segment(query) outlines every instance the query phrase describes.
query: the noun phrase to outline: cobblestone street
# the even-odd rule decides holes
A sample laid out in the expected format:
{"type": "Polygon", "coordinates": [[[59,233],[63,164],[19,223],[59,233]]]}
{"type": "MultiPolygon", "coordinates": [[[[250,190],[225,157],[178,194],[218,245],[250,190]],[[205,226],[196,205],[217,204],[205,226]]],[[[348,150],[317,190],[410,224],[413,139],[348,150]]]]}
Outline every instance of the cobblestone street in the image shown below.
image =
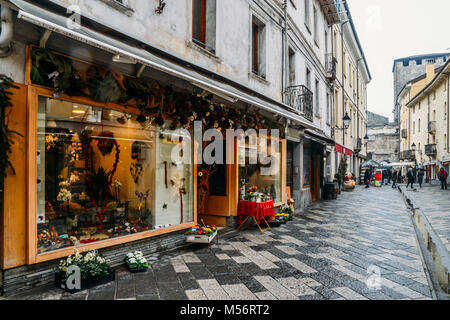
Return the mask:
{"type": "Polygon", "coordinates": [[[421,260],[419,251],[405,205],[399,192],[390,188],[369,188],[357,187],[356,191],[343,193],[337,200],[316,203],[285,225],[261,234],[258,229],[251,228],[228,237],[220,237],[217,244],[207,247],[189,247],[150,256],[151,269],[145,273],[132,275],[122,268],[118,269],[115,282],[72,295],[55,288],[47,288],[25,295],[17,296],[10,299],[118,299],[179,300],[183,299],[202,300],[206,299],[235,300],[269,299],[334,300],[352,300],[431,299],[430,290],[421,260]],[[380,270],[381,288],[368,287],[366,283],[371,274],[368,270],[380,270]]]}

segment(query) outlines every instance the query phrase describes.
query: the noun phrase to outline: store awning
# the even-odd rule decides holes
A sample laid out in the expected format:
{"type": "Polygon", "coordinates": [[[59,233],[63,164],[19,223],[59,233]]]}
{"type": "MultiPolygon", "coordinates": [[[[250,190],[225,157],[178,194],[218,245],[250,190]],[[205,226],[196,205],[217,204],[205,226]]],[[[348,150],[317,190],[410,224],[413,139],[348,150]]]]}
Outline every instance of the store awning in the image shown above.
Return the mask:
{"type": "Polygon", "coordinates": [[[443,164],[449,164],[450,162],[450,154],[446,154],[448,155],[443,156],[440,162],[443,164]]]}
{"type": "Polygon", "coordinates": [[[196,71],[183,66],[138,47],[132,46],[91,29],[83,26],[79,26],[73,29],[68,29],[67,24],[68,18],[49,11],[23,0],[8,0],[18,7],[18,18],[51,31],[55,32],[105,51],[115,55],[119,54],[123,58],[132,60],[149,67],[166,73],[189,82],[192,84],[219,96],[224,96],[244,102],[269,112],[278,114],[289,119],[306,128],[318,129],[318,127],[296,113],[294,109],[287,105],[277,105],[266,101],[236,88],[228,84],[208,77],[196,71]]]}
{"type": "Polygon", "coordinates": [[[337,143],[335,143],[335,150],[339,153],[340,153],[344,155],[351,156],[353,155],[353,151],[337,143]]]}
{"type": "Polygon", "coordinates": [[[309,139],[323,145],[333,145],[335,144],[334,140],[333,140],[325,135],[324,133],[314,130],[310,130],[306,129],[305,132],[304,136],[309,139]]]}
{"type": "Polygon", "coordinates": [[[362,167],[379,167],[380,165],[379,163],[373,160],[369,160],[361,164],[362,167]]]}

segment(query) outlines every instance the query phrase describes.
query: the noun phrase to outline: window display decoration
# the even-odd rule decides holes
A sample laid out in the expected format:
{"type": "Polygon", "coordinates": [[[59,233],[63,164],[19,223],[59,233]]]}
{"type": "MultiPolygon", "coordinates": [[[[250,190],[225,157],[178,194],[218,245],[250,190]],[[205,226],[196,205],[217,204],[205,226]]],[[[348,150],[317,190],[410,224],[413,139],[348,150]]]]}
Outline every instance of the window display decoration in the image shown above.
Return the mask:
{"type": "Polygon", "coordinates": [[[4,75],[0,75],[0,189],[3,190],[3,185],[5,177],[6,178],[8,170],[11,170],[12,174],[16,174],[14,168],[8,156],[12,153],[12,146],[14,143],[13,137],[18,136],[23,137],[20,133],[10,130],[8,126],[7,109],[12,107],[11,101],[11,97],[9,97],[13,94],[9,91],[12,89],[18,89],[18,87],[14,85],[14,83],[12,79],[4,75]]]}
{"type": "Polygon", "coordinates": [[[88,188],[90,191],[90,198],[93,206],[95,207],[96,215],[99,220],[99,224],[98,226],[100,233],[103,233],[103,222],[106,218],[104,214],[107,206],[110,193],[110,187],[112,184],[113,178],[118,166],[120,155],[120,149],[116,140],[112,139],[115,149],[115,160],[112,167],[112,170],[108,171],[101,166],[95,169],[92,163],[93,161],[93,152],[91,144],[94,138],[89,135],[84,145],[85,157],[85,167],[88,172],[86,175],[86,181],[88,188]]]}
{"type": "Polygon", "coordinates": [[[136,251],[128,253],[124,259],[124,261],[128,270],[132,273],[143,272],[147,271],[149,267],[149,263],[147,259],[146,259],[141,251],[136,251]]]}
{"type": "Polygon", "coordinates": [[[131,163],[130,168],[130,173],[132,177],[135,184],[138,185],[140,180],[141,174],[143,171],[143,167],[141,163],[135,162],[136,163],[131,163]]]}
{"type": "Polygon", "coordinates": [[[99,134],[98,142],[97,146],[103,156],[109,155],[113,150],[113,149],[117,144],[117,143],[114,139],[114,134],[111,132],[101,132],[103,133],[99,134]]]}

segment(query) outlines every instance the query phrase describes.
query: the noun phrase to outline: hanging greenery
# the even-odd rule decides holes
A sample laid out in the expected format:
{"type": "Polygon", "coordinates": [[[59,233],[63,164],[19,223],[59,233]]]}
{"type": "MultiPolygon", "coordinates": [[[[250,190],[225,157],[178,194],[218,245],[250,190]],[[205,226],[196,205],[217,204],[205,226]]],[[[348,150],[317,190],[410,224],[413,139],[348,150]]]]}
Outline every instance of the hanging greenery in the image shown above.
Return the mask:
{"type": "Polygon", "coordinates": [[[8,116],[7,109],[12,107],[11,98],[12,92],[9,90],[13,88],[17,89],[18,87],[14,85],[14,83],[12,79],[4,75],[0,75],[0,189],[3,190],[3,186],[4,180],[7,176],[7,172],[9,168],[14,175],[15,173],[14,168],[9,158],[9,157],[12,152],[12,146],[14,143],[13,136],[22,136],[21,134],[15,131],[10,130],[8,126],[8,116]]]}
{"type": "Polygon", "coordinates": [[[174,130],[181,127],[188,129],[192,127],[194,121],[201,121],[206,129],[215,128],[221,131],[238,128],[245,130],[250,129],[280,129],[280,135],[284,136],[284,129],[281,124],[262,117],[258,112],[243,112],[233,107],[212,103],[213,95],[198,95],[176,91],[170,86],[161,86],[158,82],[139,78],[126,77],[121,73],[97,66],[90,65],[83,69],[76,69],[70,59],[41,48],[33,48],[31,56],[32,61],[31,80],[34,84],[52,87],[56,96],[63,93],[69,96],[79,96],[88,97],[96,101],[116,103],[136,107],[141,111],[141,115],[136,119],[140,122],[150,121],[154,125],[160,127],[164,125],[165,120],[171,120],[170,129],[174,130]]]}

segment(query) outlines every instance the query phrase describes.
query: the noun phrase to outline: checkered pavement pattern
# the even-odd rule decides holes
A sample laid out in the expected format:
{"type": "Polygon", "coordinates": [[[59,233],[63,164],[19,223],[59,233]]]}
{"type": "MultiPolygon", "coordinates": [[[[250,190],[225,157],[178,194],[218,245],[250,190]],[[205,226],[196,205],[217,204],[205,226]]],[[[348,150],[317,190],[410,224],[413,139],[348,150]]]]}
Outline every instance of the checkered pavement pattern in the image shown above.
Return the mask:
{"type": "Polygon", "coordinates": [[[226,237],[219,237],[218,241],[210,246],[191,246],[150,256],[151,267],[146,273],[130,274],[124,268],[119,268],[114,282],[72,295],[55,288],[49,288],[11,298],[26,299],[143,300],[430,300],[432,296],[406,207],[399,193],[391,188],[373,188],[367,189],[358,187],[354,192],[345,192],[336,200],[318,202],[296,215],[293,221],[263,233],[253,226],[226,237]]]}

